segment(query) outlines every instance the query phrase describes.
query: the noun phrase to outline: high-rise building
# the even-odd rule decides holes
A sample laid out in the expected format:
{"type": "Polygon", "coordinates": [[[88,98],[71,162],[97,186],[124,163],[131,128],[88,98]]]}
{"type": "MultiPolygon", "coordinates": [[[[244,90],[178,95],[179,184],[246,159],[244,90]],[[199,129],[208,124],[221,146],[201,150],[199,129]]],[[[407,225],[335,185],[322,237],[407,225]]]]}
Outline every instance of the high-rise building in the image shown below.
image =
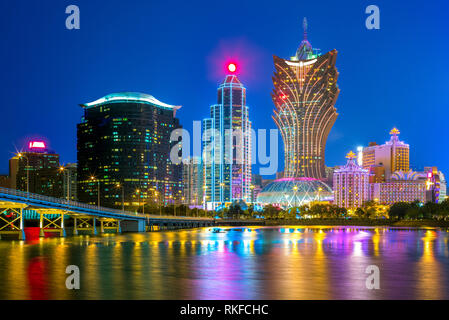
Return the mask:
{"type": "Polygon", "coordinates": [[[210,210],[232,202],[242,200],[246,202],[251,202],[251,124],[248,114],[248,107],[246,103],[246,89],[236,75],[227,75],[224,81],[218,88],[218,102],[210,107],[210,118],[203,119],[203,159],[204,201],[206,209],[210,210]]]}
{"type": "Polygon", "coordinates": [[[339,94],[339,89],[337,85],[338,72],[335,66],[337,53],[335,49],[323,55],[313,49],[307,38],[307,22],[304,18],[304,38],[295,55],[289,59],[284,59],[274,56],[275,73],[272,79],[274,87],[272,97],[275,107],[273,119],[281,132],[284,143],[284,155],[285,159],[284,178],[303,177],[308,177],[321,179],[326,177],[325,168],[325,148],[328,135],[338,115],[334,106],[339,94]]]}
{"type": "Polygon", "coordinates": [[[197,206],[202,204],[203,197],[202,190],[202,165],[200,157],[192,157],[187,159],[183,160],[183,202],[188,205],[193,206],[197,206]]]}
{"type": "Polygon", "coordinates": [[[360,167],[356,162],[356,156],[351,150],[346,157],[348,160],[346,165],[338,169],[334,170],[333,177],[334,204],[340,207],[343,207],[349,209],[354,209],[362,207],[364,203],[369,199],[369,171],[360,167]]]}
{"type": "Polygon", "coordinates": [[[180,148],[180,144],[170,141],[172,131],[181,128],[179,121],[176,117],[176,112],[180,107],[164,103],[147,94],[126,92],[108,95],[95,101],[81,105],[85,111],[81,122],[77,127],[77,149],[78,165],[77,169],[78,201],[96,205],[100,194],[100,205],[110,207],[121,207],[122,201],[127,209],[132,209],[144,204],[149,201],[157,198],[166,203],[173,203],[182,199],[182,165],[180,161],[180,154],[175,155],[179,164],[172,163],[170,156],[172,148],[180,148]]]}
{"type": "Polygon", "coordinates": [[[381,146],[374,143],[370,143],[370,146],[363,148],[363,168],[368,169],[373,166],[383,166],[385,171],[385,180],[389,181],[393,173],[400,170],[405,172],[409,171],[409,145],[399,140],[399,129],[394,128],[390,131],[391,139],[381,146]]]}
{"type": "Polygon", "coordinates": [[[47,148],[45,142],[41,141],[31,141],[25,151],[19,153],[9,160],[11,187],[18,190],[59,198],[63,197],[63,178],[60,170],[59,155],[47,148]]]}

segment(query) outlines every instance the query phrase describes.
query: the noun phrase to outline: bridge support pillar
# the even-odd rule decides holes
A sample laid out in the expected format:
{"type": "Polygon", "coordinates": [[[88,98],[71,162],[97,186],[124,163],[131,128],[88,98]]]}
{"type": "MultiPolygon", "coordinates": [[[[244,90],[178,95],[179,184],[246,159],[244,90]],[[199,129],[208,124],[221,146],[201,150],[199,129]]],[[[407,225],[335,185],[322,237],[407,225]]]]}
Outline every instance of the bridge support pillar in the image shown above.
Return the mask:
{"type": "Polygon", "coordinates": [[[61,214],[61,224],[60,237],[66,237],[65,220],[65,216],[63,211],[61,214]]]}
{"type": "Polygon", "coordinates": [[[38,215],[40,216],[39,229],[39,237],[45,237],[44,229],[43,224],[43,214],[41,213],[38,215]]]}
{"type": "Polygon", "coordinates": [[[78,218],[74,217],[74,222],[73,231],[73,235],[76,235],[74,236],[78,235],[78,228],[77,223],[78,225],[77,220],[77,219],[78,218]]]}
{"type": "Polygon", "coordinates": [[[96,218],[93,218],[92,227],[92,235],[97,235],[96,222],[96,218]]]}
{"type": "Polygon", "coordinates": [[[100,234],[104,234],[104,224],[103,220],[100,220],[100,234]]]}
{"type": "Polygon", "coordinates": [[[24,225],[23,212],[23,208],[20,208],[20,225],[19,236],[19,240],[24,240],[26,239],[24,229],[24,225]]]}

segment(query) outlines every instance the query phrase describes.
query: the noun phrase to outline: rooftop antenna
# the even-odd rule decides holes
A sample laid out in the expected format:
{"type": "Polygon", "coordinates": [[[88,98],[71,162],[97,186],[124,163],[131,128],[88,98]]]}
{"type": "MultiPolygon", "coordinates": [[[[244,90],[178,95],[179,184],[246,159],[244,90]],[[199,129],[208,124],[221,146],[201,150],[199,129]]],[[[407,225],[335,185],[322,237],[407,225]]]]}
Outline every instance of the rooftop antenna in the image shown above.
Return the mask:
{"type": "Polygon", "coordinates": [[[307,40],[307,30],[308,26],[307,19],[308,18],[304,17],[303,22],[303,30],[304,40],[307,40]]]}

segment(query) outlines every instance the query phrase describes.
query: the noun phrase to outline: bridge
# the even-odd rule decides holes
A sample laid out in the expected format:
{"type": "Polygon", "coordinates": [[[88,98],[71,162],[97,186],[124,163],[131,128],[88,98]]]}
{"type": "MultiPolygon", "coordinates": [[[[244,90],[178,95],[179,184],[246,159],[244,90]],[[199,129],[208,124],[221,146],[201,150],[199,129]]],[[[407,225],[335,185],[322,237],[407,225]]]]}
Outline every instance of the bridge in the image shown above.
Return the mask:
{"type": "Polygon", "coordinates": [[[24,223],[28,216],[28,220],[39,219],[39,234],[42,238],[48,232],[57,233],[62,237],[66,237],[66,219],[73,218],[73,226],[71,230],[73,235],[78,235],[79,231],[88,232],[93,235],[97,235],[97,225],[99,225],[101,233],[111,230],[117,232],[140,232],[170,229],[187,228],[211,226],[215,224],[214,219],[210,218],[154,215],[155,214],[141,214],[86,204],[74,201],[51,197],[5,188],[0,188],[0,240],[2,235],[17,234],[19,240],[25,240],[24,223]]]}

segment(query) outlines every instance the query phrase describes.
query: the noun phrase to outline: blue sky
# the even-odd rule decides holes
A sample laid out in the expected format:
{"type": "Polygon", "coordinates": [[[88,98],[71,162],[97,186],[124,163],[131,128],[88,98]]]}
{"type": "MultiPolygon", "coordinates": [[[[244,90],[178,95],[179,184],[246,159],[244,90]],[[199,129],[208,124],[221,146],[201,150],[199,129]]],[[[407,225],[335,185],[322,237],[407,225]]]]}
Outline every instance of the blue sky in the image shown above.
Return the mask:
{"type": "MultiPolygon", "coordinates": [[[[344,164],[344,156],[349,150],[373,141],[382,143],[389,138],[388,132],[395,125],[401,130],[401,139],[410,144],[412,166],[436,165],[449,175],[449,130],[446,123],[449,118],[449,58],[449,29],[446,22],[449,15],[449,2],[433,0],[425,1],[239,1],[227,2],[210,1],[78,0],[62,1],[46,0],[40,1],[2,0],[0,4],[0,20],[2,47],[0,51],[2,128],[0,138],[0,172],[7,173],[9,159],[15,150],[25,146],[28,139],[45,138],[65,163],[76,161],[76,126],[82,115],[81,103],[89,102],[112,92],[129,91],[146,92],[167,103],[183,106],[178,115],[184,127],[190,130],[193,121],[207,117],[210,105],[216,102],[216,87],[224,79],[223,65],[229,57],[237,58],[241,73],[240,78],[247,88],[247,102],[250,107],[250,117],[256,129],[276,127],[271,118],[273,107],[270,94],[272,88],[273,54],[286,58],[293,55],[302,38],[302,20],[305,15],[309,22],[309,42],[324,53],[334,48],[338,50],[337,67],[340,74],[338,82],[341,92],[336,104],[339,116],[329,136],[326,151],[326,165],[344,164]],[[380,30],[367,30],[365,26],[365,7],[375,3],[380,9],[380,30]],[[72,4],[78,5],[81,13],[81,30],[67,30],[65,8],[72,4]]],[[[284,166],[281,149],[280,170],[284,166]]]]}

